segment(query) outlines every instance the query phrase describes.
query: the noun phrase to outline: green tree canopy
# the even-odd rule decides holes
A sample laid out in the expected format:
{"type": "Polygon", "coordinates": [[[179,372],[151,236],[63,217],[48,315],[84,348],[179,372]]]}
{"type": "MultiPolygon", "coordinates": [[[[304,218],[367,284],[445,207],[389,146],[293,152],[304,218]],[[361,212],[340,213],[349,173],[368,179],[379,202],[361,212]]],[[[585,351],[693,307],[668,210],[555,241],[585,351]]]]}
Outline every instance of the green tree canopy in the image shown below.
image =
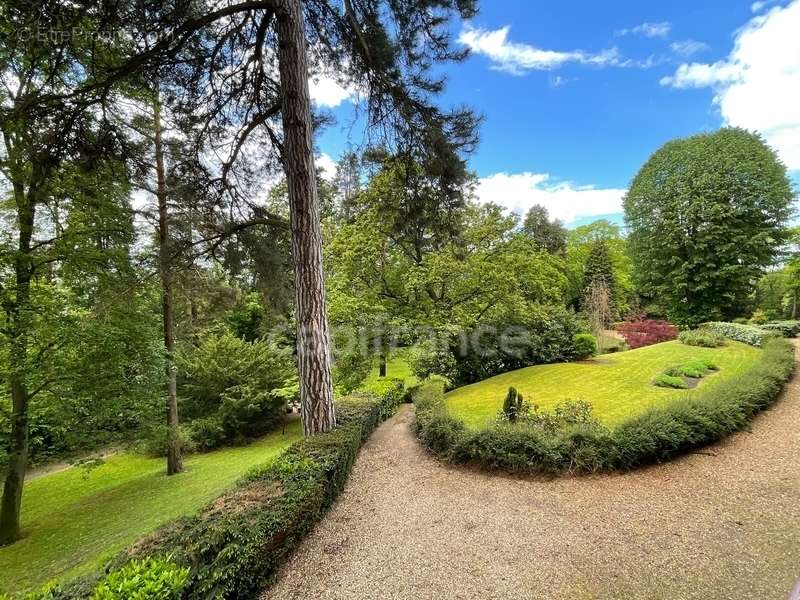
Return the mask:
{"type": "Polygon", "coordinates": [[[612,266],[613,282],[613,295],[611,299],[616,312],[622,315],[627,312],[633,295],[632,266],[627,250],[627,240],[622,234],[620,226],[603,219],[577,228],[568,232],[565,266],[568,282],[567,301],[574,306],[579,306],[586,290],[585,271],[594,247],[601,241],[606,248],[612,266]]]}
{"type": "Polygon", "coordinates": [[[534,205],[529,210],[524,218],[522,230],[526,233],[534,240],[539,247],[550,253],[563,253],[566,249],[567,237],[567,233],[561,222],[557,220],[550,220],[548,210],[540,205],[534,205]]]}
{"type": "Polygon", "coordinates": [[[680,323],[693,324],[716,319],[730,319],[743,311],[762,271],[773,263],[786,236],[785,224],[791,213],[792,192],[785,167],[759,136],[741,129],[728,128],[667,143],[646,162],[633,181],[624,203],[631,255],[635,265],[636,283],[642,296],[662,305],[670,318],[680,323]]]}

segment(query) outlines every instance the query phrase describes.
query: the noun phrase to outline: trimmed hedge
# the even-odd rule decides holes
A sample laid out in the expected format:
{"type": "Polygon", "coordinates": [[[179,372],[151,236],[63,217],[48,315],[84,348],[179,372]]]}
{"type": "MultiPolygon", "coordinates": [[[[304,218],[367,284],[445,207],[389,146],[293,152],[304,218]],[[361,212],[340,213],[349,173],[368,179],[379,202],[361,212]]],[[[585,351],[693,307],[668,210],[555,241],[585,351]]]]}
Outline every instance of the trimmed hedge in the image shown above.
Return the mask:
{"type": "Polygon", "coordinates": [[[792,338],[797,337],[800,332],[800,320],[785,320],[781,321],[774,321],[765,323],[759,326],[763,329],[770,331],[775,331],[788,338],[792,338]]]}
{"type": "Polygon", "coordinates": [[[717,441],[729,434],[746,427],[757,413],[775,401],[792,372],[795,365],[793,347],[785,339],[773,338],[766,341],[758,362],[745,371],[710,388],[694,390],[667,405],[649,410],[612,430],[596,423],[579,424],[554,433],[523,424],[499,424],[477,430],[470,429],[449,414],[445,403],[443,386],[440,381],[426,382],[412,391],[416,410],[415,432],[423,445],[434,454],[453,463],[475,463],[486,469],[496,469],[516,473],[545,473],[549,474],[623,470],[669,459],[691,449],[717,441]]]}
{"type": "Polygon", "coordinates": [[[250,472],[230,490],[195,515],[178,519],[160,528],[112,560],[102,572],[81,578],[52,591],[52,599],[86,599],[103,574],[120,570],[132,561],[167,555],[173,563],[190,569],[181,597],[185,599],[234,598],[254,598],[271,582],[282,560],[322,517],[342,490],[361,445],[381,422],[390,416],[406,396],[402,381],[397,380],[384,386],[381,393],[357,393],[337,401],[337,427],[330,432],[304,438],[291,446],[275,460],[250,472]]]}
{"type": "Polygon", "coordinates": [[[702,325],[702,328],[713,332],[733,340],[742,342],[746,344],[758,347],[762,346],[766,340],[780,334],[773,331],[769,331],[759,326],[725,322],[709,322],[702,325]]]}
{"type": "Polygon", "coordinates": [[[702,347],[715,348],[724,345],[724,337],[720,334],[709,329],[699,329],[682,331],[678,337],[680,342],[686,345],[702,347]]]}

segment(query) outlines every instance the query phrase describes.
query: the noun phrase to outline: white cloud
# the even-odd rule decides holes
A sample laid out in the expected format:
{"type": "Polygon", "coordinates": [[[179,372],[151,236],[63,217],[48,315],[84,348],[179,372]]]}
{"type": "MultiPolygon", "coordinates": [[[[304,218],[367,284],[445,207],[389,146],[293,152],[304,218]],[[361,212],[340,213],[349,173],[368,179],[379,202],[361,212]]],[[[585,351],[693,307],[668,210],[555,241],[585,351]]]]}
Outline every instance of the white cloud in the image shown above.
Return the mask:
{"type": "Polygon", "coordinates": [[[756,1],[752,3],[750,8],[753,13],[758,13],[768,6],[776,3],[780,0],[762,0],[760,1],[756,1]]]}
{"type": "Polygon", "coordinates": [[[336,175],[337,167],[336,163],[331,156],[325,153],[322,153],[315,157],[315,167],[322,170],[322,177],[328,181],[333,181],[336,175]]]}
{"type": "Polygon", "coordinates": [[[552,70],[570,62],[598,66],[629,66],[629,61],[623,60],[615,47],[596,53],[588,53],[581,50],[561,51],[542,49],[529,44],[510,41],[508,37],[510,26],[505,26],[496,30],[487,30],[470,27],[463,28],[459,36],[459,42],[467,46],[475,53],[484,55],[492,61],[494,69],[518,75],[530,70],[552,70]]]}
{"type": "Polygon", "coordinates": [[[796,0],[785,7],[776,7],[764,14],[755,17],[736,33],[734,48],[727,58],[712,64],[694,63],[680,65],[673,76],[662,78],[661,84],[677,88],[712,87],[715,92],[714,100],[726,124],[760,132],[771,146],[775,148],[789,169],[800,171],[800,72],[800,0],[796,0]]]}
{"type": "Polygon", "coordinates": [[[309,80],[309,89],[311,100],[319,106],[334,108],[346,101],[356,97],[356,90],[351,87],[344,87],[333,77],[326,75],[313,76],[309,80]]]}
{"type": "Polygon", "coordinates": [[[618,36],[635,35],[641,35],[648,38],[664,38],[668,37],[671,30],[671,23],[666,21],[655,23],[645,22],[631,28],[621,29],[614,33],[618,36]]]}
{"type": "Polygon", "coordinates": [[[567,182],[552,181],[550,175],[528,172],[514,174],[498,173],[480,179],[476,191],[479,201],[486,203],[492,202],[520,215],[524,215],[530,207],[536,204],[544,206],[552,218],[556,218],[565,223],[570,223],[579,217],[603,215],[622,211],[622,198],[627,190],[610,188],[606,189],[589,186],[580,186],[567,182]]]}
{"type": "Polygon", "coordinates": [[[690,40],[677,41],[670,44],[671,51],[686,57],[702,52],[710,50],[710,46],[704,42],[688,39],[690,40]]]}

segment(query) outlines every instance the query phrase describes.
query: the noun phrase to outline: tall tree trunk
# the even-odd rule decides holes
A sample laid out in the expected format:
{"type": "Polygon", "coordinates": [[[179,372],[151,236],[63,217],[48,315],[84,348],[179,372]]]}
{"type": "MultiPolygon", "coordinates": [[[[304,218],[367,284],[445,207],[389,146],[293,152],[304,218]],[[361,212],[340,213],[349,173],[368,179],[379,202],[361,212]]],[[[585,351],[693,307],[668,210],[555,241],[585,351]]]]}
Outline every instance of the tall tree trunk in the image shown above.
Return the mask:
{"type": "Polygon", "coordinates": [[[162,313],[164,345],[166,352],[166,377],[167,383],[166,412],[168,431],[167,474],[172,475],[182,471],[182,461],[178,425],[177,386],[174,359],[174,311],[171,255],[172,249],[169,240],[169,230],[166,179],[164,163],[164,154],[162,137],[161,108],[159,95],[156,90],[153,108],[154,126],[154,138],[157,184],[157,196],[159,219],[158,233],[159,245],[159,271],[162,288],[162,313]]]}
{"type": "Polygon", "coordinates": [[[387,360],[386,353],[382,351],[379,357],[379,377],[385,378],[387,373],[387,360]]]}
{"type": "Polygon", "coordinates": [[[283,160],[288,184],[292,238],[292,251],[295,274],[295,310],[297,325],[297,347],[303,429],[306,435],[327,431],[335,426],[335,420],[328,327],[326,313],[319,203],[313,150],[311,109],[308,86],[308,72],[303,11],[301,0],[281,0],[277,15],[278,53],[281,91],[284,144],[283,160]]]}
{"type": "Polygon", "coordinates": [[[29,425],[28,416],[29,394],[26,380],[27,368],[27,349],[31,315],[30,298],[30,284],[33,271],[31,247],[35,210],[35,205],[29,189],[27,196],[21,186],[15,185],[14,193],[17,205],[19,229],[18,252],[15,261],[15,297],[7,310],[10,329],[9,381],[12,394],[11,436],[9,452],[9,461],[0,508],[0,546],[11,544],[21,537],[20,516],[24,480],[28,463],[29,443],[29,425]]]}

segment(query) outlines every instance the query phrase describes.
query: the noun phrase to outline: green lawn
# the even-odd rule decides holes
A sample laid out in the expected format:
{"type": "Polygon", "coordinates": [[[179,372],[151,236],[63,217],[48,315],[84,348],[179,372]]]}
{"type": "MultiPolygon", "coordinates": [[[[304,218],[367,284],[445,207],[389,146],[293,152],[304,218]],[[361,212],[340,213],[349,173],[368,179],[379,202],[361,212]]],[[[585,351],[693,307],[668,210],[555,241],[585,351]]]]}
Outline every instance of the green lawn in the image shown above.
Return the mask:
{"type": "Polygon", "coordinates": [[[286,433],[275,432],[247,446],[190,456],[185,461],[186,472],[172,477],[166,477],[164,460],[128,454],[112,456],[101,466],[89,472],[74,468],[40,477],[27,483],[24,489],[22,521],[25,538],[9,547],[0,548],[0,592],[22,591],[47,581],[88,571],[103,558],[119,551],[142,535],[175,517],[193,513],[222,492],[252,467],[268,461],[301,436],[300,422],[296,420],[287,425],[286,433]]]}
{"type": "Polygon", "coordinates": [[[615,426],[636,414],[690,392],[656,387],[650,384],[664,369],[692,358],[708,358],[716,363],[720,371],[707,376],[698,384],[703,387],[712,386],[753,364],[760,350],[741,343],[728,341],[724,347],[711,349],[689,346],[672,341],[623,352],[604,355],[588,361],[534,366],[502,374],[477,383],[459,388],[447,394],[446,399],[452,414],[471,426],[482,427],[495,418],[510,386],[516,387],[527,400],[545,410],[551,409],[560,402],[569,399],[586,399],[593,407],[595,416],[607,426],[615,426]]]}
{"type": "MultiPolygon", "coordinates": [[[[386,376],[390,379],[402,379],[406,387],[415,385],[418,381],[412,372],[410,364],[410,358],[409,354],[414,351],[410,348],[402,348],[393,352],[387,361],[387,367],[386,376]]],[[[379,372],[378,361],[375,361],[375,365],[362,386],[368,388],[369,384],[379,380],[379,372]]]]}

